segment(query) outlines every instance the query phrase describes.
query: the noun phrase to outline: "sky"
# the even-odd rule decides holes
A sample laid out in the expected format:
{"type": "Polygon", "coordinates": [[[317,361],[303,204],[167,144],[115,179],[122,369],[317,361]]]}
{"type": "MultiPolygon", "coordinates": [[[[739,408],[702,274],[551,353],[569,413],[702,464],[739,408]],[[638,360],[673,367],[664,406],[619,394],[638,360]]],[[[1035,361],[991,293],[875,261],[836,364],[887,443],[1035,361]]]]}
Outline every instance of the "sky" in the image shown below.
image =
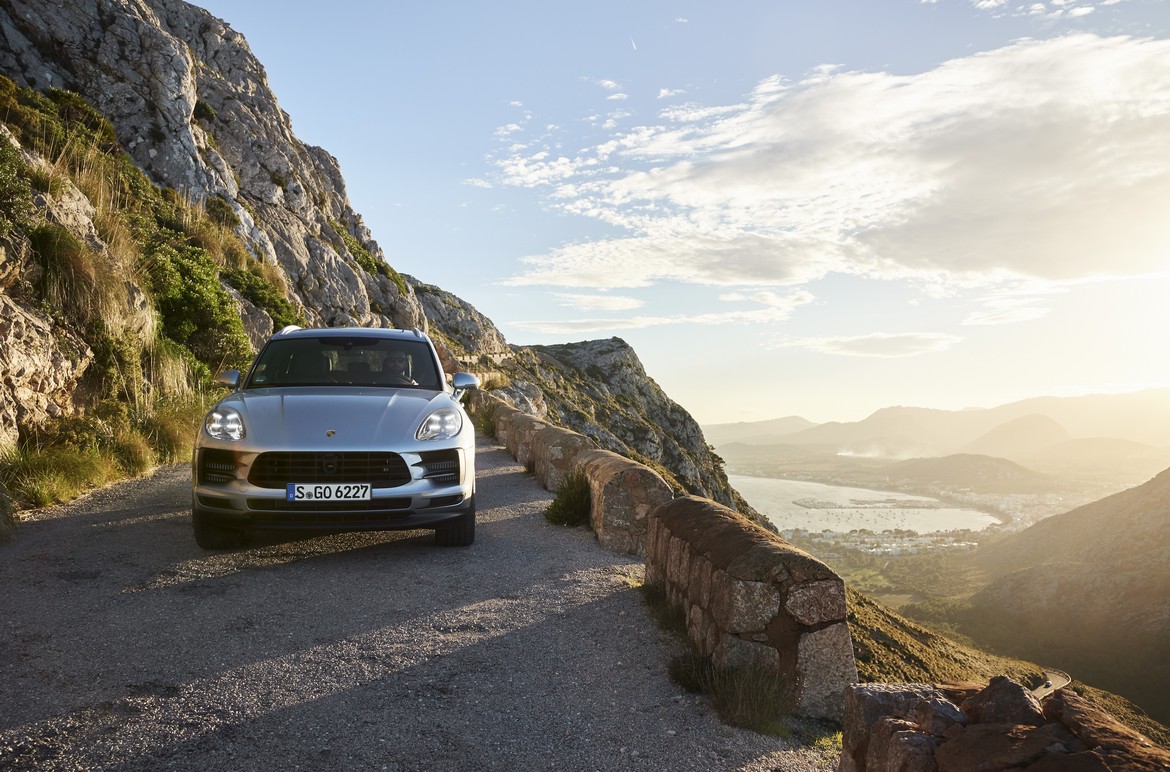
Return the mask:
{"type": "Polygon", "coordinates": [[[798,415],[812,421],[855,421],[892,404],[956,410],[1035,398],[1170,387],[1170,3],[1159,0],[838,0],[514,2],[375,3],[367,0],[203,0],[196,2],[246,36],[298,138],[338,157],[350,199],[394,268],[454,293],[492,319],[511,344],[549,344],[619,336],[633,346],[649,375],[703,425],[798,415]]]}

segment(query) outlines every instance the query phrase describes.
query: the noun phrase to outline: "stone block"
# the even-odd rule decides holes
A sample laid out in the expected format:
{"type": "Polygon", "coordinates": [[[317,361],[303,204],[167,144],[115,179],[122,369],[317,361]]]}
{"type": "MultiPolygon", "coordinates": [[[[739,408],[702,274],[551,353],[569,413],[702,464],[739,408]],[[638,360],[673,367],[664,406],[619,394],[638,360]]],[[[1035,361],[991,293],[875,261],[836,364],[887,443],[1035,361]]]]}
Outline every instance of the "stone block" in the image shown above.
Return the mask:
{"type": "Polygon", "coordinates": [[[847,613],[845,587],[843,581],[839,579],[821,580],[795,586],[789,589],[785,604],[786,611],[801,624],[813,626],[827,622],[844,621],[847,613]]]}
{"type": "Polygon", "coordinates": [[[538,430],[534,436],[532,452],[534,474],[547,491],[556,492],[565,478],[574,467],[578,457],[582,451],[596,449],[596,443],[591,439],[578,433],[558,427],[547,426],[538,430]]]}
{"type": "Polygon", "coordinates": [[[710,605],[712,614],[718,624],[725,630],[732,633],[745,633],[764,630],[781,609],[781,595],[777,588],[769,583],[735,579],[718,570],[712,572],[711,594],[710,605]]]}
{"type": "Polygon", "coordinates": [[[843,710],[843,696],[847,687],[857,682],[858,678],[850,631],[847,624],[843,621],[838,624],[803,634],[798,645],[796,674],[801,686],[801,693],[798,705],[800,711],[811,716],[840,720],[843,710]]]}
{"type": "Polygon", "coordinates": [[[531,470],[534,462],[533,457],[533,445],[537,432],[550,426],[545,421],[525,414],[520,414],[512,417],[508,424],[508,432],[506,446],[517,462],[526,468],[531,470]]]}
{"type": "Polygon", "coordinates": [[[591,523],[600,543],[608,549],[629,554],[645,555],[648,521],[655,508],[673,499],[673,493],[668,485],[650,468],[606,450],[582,450],[577,457],[577,463],[589,479],[592,498],[591,523]]]}
{"type": "Polygon", "coordinates": [[[773,647],[763,644],[746,640],[730,634],[723,633],[712,654],[713,665],[720,668],[754,668],[779,672],[779,655],[773,647]]]}

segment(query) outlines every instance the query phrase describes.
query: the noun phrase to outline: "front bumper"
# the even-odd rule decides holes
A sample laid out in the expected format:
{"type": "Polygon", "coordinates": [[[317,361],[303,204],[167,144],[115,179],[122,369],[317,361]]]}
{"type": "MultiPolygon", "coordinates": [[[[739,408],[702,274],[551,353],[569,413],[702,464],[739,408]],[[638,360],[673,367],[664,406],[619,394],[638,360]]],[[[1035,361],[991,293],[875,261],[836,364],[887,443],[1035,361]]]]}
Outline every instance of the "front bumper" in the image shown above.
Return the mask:
{"type": "Polygon", "coordinates": [[[411,453],[263,453],[216,447],[197,448],[193,462],[193,509],[209,522],[224,527],[248,530],[399,530],[436,527],[461,518],[472,504],[474,489],[474,452],[459,448],[411,453]],[[370,501],[287,501],[286,483],[317,483],[321,482],[364,482],[372,485],[370,501]]]}

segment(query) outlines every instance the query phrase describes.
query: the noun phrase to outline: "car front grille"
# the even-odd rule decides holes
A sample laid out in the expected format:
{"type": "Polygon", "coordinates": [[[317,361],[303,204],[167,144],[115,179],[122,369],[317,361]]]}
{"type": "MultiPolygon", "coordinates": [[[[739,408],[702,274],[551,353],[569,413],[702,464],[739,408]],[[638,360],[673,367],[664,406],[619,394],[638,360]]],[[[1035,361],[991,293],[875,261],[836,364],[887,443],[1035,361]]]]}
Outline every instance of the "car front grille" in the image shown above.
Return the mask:
{"type": "Polygon", "coordinates": [[[410,470],[402,457],[395,453],[383,452],[270,452],[260,454],[253,463],[248,478],[249,483],[261,488],[284,489],[288,483],[367,483],[376,488],[389,488],[403,485],[411,481],[410,470]]]}

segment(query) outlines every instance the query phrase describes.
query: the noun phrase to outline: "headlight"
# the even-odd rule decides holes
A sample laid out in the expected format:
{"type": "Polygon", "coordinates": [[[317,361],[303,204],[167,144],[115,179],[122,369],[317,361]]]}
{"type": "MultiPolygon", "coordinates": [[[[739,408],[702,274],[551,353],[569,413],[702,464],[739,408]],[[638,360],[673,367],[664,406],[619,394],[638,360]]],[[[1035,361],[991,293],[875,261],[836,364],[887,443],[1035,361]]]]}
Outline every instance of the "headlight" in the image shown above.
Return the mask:
{"type": "Polygon", "coordinates": [[[243,419],[237,410],[229,407],[223,407],[212,411],[205,417],[204,428],[207,435],[215,439],[231,441],[242,440],[246,435],[243,419]]]}
{"type": "Polygon", "coordinates": [[[444,408],[435,411],[425,418],[416,433],[416,439],[421,440],[449,439],[459,433],[462,426],[462,417],[458,410],[444,408]]]}

